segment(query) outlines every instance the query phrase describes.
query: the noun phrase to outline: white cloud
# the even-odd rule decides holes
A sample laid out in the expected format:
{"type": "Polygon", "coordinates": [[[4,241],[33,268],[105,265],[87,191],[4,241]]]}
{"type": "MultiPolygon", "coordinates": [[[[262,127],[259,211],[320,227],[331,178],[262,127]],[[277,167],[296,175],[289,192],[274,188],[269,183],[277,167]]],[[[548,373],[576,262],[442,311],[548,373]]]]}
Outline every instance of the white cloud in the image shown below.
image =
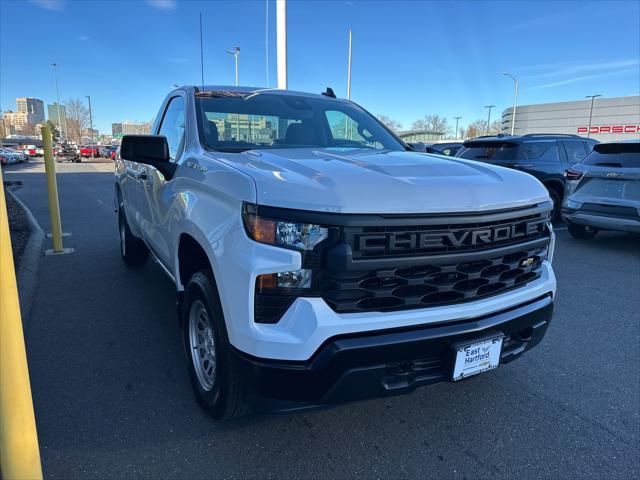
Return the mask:
{"type": "Polygon", "coordinates": [[[629,68],[625,69],[603,72],[587,75],[579,76],[567,79],[531,87],[531,90],[545,89],[579,82],[587,80],[597,79],[598,78],[615,76],[634,73],[638,74],[638,68],[629,68]]]}
{"type": "Polygon", "coordinates": [[[168,11],[176,9],[177,4],[176,0],[146,0],[146,3],[152,7],[159,10],[163,10],[168,11]]]}
{"type": "MultiPolygon", "coordinates": [[[[636,67],[640,66],[640,59],[634,57],[633,59],[613,60],[607,60],[603,61],[597,60],[572,64],[567,62],[563,63],[557,63],[538,65],[537,69],[542,72],[522,77],[524,79],[528,79],[547,78],[563,76],[587,74],[591,73],[595,74],[601,72],[608,72],[612,70],[636,67]]],[[[535,69],[536,66],[532,66],[531,69],[535,69]]]]}
{"type": "Polygon", "coordinates": [[[62,0],[30,0],[31,3],[45,9],[53,11],[61,11],[64,6],[62,0]]]}

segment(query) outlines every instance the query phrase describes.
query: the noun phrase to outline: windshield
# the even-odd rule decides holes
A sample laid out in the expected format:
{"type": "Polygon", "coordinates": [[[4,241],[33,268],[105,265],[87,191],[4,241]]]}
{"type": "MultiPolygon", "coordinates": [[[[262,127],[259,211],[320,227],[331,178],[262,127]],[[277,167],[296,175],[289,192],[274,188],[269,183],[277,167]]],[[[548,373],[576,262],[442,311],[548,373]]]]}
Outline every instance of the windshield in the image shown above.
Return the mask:
{"type": "Polygon", "coordinates": [[[405,150],[404,146],[372,116],[354,104],[332,99],[266,93],[245,95],[196,97],[200,135],[205,148],[218,151],[237,152],[253,149],[278,148],[343,148],[387,150],[405,150]]]}

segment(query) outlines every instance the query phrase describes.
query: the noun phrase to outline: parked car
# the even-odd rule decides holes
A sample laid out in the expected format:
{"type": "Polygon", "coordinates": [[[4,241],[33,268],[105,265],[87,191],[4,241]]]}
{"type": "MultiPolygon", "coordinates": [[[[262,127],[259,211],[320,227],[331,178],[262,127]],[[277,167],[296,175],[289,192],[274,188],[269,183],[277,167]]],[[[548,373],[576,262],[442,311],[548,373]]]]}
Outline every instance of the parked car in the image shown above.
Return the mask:
{"type": "Polygon", "coordinates": [[[43,155],[44,157],[44,149],[42,147],[38,147],[37,149],[36,147],[36,156],[42,157],[43,155]]]}
{"type": "Polygon", "coordinates": [[[59,147],[57,152],[55,156],[55,161],[59,163],[66,161],[74,162],[77,163],[81,162],[81,157],[76,151],[76,147],[69,145],[63,145],[59,147]]]}
{"type": "Polygon", "coordinates": [[[409,144],[414,151],[437,154],[448,156],[455,156],[462,146],[462,142],[434,143],[413,142],[409,144]]]}
{"type": "Polygon", "coordinates": [[[629,142],[600,143],[594,146],[593,152],[586,156],[583,160],[566,171],[567,187],[568,192],[562,207],[562,217],[568,225],[568,230],[574,237],[583,239],[592,238],[601,230],[613,230],[640,233],[640,139],[629,142]]]}
{"type": "Polygon", "coordinates": [[[37,155],[37,149],[35,145],[23,145],[22,148],[23,153],[31,157],[33,157],[37,155]]]}
{"type": "Polygon", "coordinates": [[[287,412],[367,398],[405,393],[436,382],[461,380],[493,369],[519,357],[541,341],[551,320],[556,283],[551,264],[555,238],[548,219],[552,206],[547,190],[529,174],[488,165],[480,169],[475,162],[407,151],[402,141],[358,105],[336,97],[331,90],[319,95],[283,90],[188,86],[171,91],[162,104],[151,135],[124,135],[114,177],[121,257],[128,267],[140,266],[152,255],[175,285],[188,371],[198,402],[217,419],[245,414],[247,404],[262,412],[287,412]],[[263,116],[272,127],[240,139],[217,129],[240,114],[263,116]]]}
{"type": "Polygon", "coordinates": [[[120,148],[119,146],[117,147],[111,151],[110,157],[112,160],[116,160],[118,157],[120,152],[120,148]]]}
{"type": "Polygon", "coordinates": [[[87,145],[82,145],[84,146],[80,146],[80,148],[79,153],[81,157],[88,158],[95,158],[99,156],[99,149],[97,146],[87,145]]]}
{"type": "Polygon", "coordinates": [[[0,147],[0,152],[5,158],[7,164],[11,164],[20,162],[24,162],[28,161],[28,155],[13,149],[5,147],[0,147]]]}
{"type": "Polygon", "coordinates": [[[522,171],[531,174],[540,180],[549,192],[554,206],[552,215],[554,219],[559,217],[561,204],[565,194],[565,180],[564,172],[572,165],[580,161],[590,152],[597,141],[574,135],[548,134],[527,134],[520,136],[499,135],[495,136],[483,136],[463,142],[463,147],[456,155],[457,157],[489,163],[522,171]]]}

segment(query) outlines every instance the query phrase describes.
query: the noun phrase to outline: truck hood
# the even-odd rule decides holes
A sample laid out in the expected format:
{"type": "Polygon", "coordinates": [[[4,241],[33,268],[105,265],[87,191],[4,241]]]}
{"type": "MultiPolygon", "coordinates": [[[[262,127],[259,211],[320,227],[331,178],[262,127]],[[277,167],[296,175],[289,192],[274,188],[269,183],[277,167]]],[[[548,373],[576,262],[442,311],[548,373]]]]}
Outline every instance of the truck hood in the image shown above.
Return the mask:
{"type": "Polygon", "coordinates": [[[206,155],[229,164],[252,177],[256,183],[257,204],[295,209],[344,213],[424,213],[481,211],[512,208],[547,201],[549,197],[545,187],[533,177],[523,172],[463,159],[413,152],[385,151],[328,148],[324,149],[283,149],[253,150],[241,153],[206,152],[206,155]]]}

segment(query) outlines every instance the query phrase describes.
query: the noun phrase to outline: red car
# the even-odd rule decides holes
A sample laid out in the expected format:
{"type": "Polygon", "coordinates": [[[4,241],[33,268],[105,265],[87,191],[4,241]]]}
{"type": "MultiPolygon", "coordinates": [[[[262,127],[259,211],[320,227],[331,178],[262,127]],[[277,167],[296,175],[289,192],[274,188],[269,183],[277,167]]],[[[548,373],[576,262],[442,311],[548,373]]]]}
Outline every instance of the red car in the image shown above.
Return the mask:
{"type": "Polygon", "coordinates": [[[86,158],[90,157],[94,157],[94,158],[99,156],[99,150],[97,146],[81,146],[80,149],[80,156],[86,158]]]}
{"type": "Polygon", "coordinates": [[[36,146],[34,145],[22,145],[21,149],[23,153],[29,156],[35,156],[37,155],[36,146]]]}

